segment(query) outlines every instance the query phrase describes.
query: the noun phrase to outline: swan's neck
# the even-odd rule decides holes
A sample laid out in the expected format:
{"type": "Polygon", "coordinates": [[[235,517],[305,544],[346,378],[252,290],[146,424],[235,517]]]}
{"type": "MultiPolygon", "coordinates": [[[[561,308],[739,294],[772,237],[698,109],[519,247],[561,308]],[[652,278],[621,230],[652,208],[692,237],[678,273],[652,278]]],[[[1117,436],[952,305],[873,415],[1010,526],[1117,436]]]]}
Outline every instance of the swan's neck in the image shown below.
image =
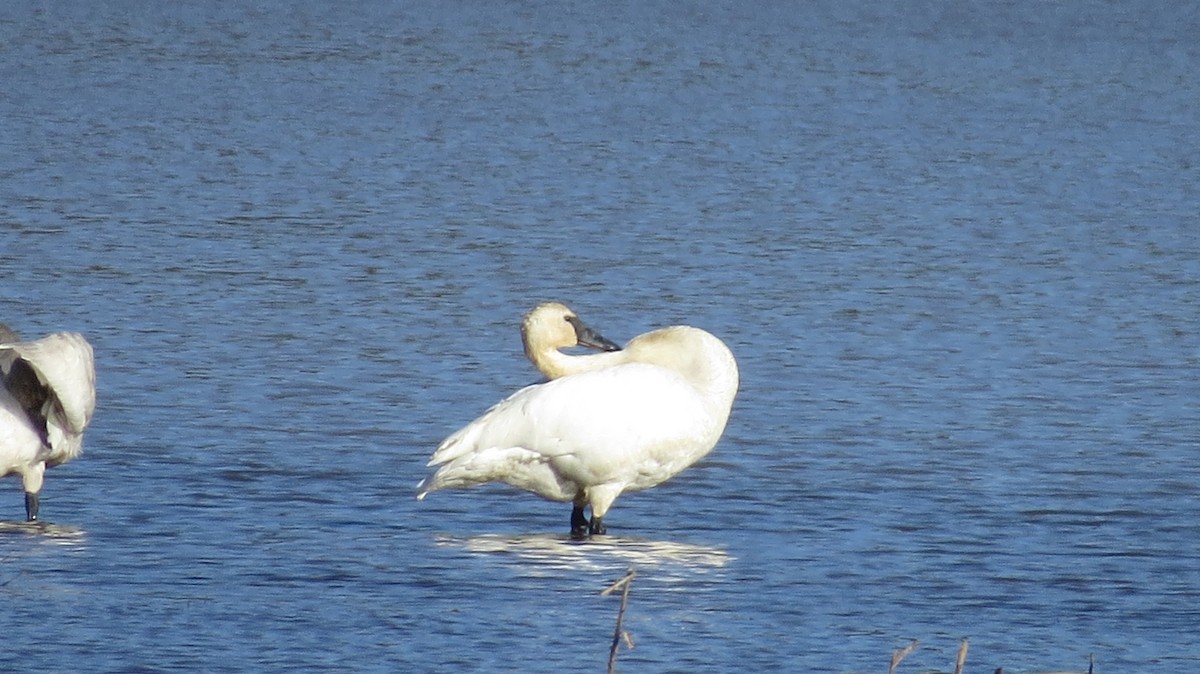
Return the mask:
{"type": "Polygon", "coordinates": [[[603,369],[624,362],[624,352],[620,351],[580,355],[573,355],[564,353],[553,348],[546,348],[526,353],[537,369],[550,380],[572,375],[603,369]]]}

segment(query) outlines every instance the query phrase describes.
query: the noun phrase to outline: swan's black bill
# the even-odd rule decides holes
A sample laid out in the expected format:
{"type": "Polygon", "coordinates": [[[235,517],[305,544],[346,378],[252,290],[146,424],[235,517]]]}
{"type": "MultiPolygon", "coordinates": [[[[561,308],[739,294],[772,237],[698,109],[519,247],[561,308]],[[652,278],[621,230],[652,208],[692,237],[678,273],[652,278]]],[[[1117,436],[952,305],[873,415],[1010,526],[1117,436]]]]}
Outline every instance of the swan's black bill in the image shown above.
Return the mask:
{"type": "Polygon", "coordinates": [[[579,345],[597,350],[610,352],[622,350],[619,345],[606,338],[585,324],[576,317],[571,317],[567,319],[573,327],[576,333],[576,338],[579,345]]]}

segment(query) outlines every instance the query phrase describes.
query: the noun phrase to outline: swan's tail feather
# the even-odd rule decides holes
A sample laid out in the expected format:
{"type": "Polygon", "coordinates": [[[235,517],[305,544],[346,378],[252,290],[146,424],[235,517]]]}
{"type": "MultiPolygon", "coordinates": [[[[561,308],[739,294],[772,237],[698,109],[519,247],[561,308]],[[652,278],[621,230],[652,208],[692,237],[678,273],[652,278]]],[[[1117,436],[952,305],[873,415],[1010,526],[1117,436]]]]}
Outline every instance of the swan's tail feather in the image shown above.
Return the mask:
{"type": "Polygon", "coordinates": [[[431,492],[441,489],[470,487],[491,482],[502,482],[523,490],[530,491],[553,500],[572,500],[578,491],[576,486],[559,478],[546,456],[520,447],[508,447],[479,450],[456,458],[444,464],[417,485],[417,499],[422,500],[431,492]]]}

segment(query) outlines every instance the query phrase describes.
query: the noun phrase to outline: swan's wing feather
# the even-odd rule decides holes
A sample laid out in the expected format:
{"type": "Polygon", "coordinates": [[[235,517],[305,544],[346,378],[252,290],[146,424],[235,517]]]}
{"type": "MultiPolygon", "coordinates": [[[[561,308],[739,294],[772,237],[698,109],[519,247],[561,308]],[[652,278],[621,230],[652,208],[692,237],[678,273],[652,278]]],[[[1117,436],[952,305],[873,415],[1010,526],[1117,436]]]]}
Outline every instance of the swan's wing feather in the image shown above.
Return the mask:
{"type": "Polygon", "coordinates": [[[493,447],[462,455],[444,464],[417,486],[417,499],[423,499],[427,493],[438,489],[468,487],[489,482],[501,482],[557,500],[572,500],[576,495],[579,487],[561,478],[545,456],[521,447],[493,447]]]}
{"type": "Polygon", "coordinates": [[[524,400],[549,383],[542,383],[525,387],[488,409],[479,417],[443,440],[428,461],[427,466],[434,466],[448,462],[481,446],[480,439],[482,435],[494,432],[493,426],[510,427],[517,419],[512,410],[522,405],[524,400]]]}
{"type": "Polygon", "coordinates": [[[7,374],[17,358],[28,364],[44,387],[58,403],[47,401],[48,408],[42,408],[49,422],[61,425],[64,431],[76,434],[82,433],[90,422],[96,404],[94,358],[92,347],[81,334],[61,331],[34,341],[12,343],[0,345],[0,352],[7,374]]]}
{"type": "Polygon", "coordinates": [[[615,481],[629,483],[642,481],[642,472],[656,477],[645,478],[657,483],[665,471],[672,474],[692,462],[691,455],[706,453],[712,446],[704,446],[708,425],[704,405],[694,389],[678,374],[657,366],[642,364],[628,364],[588,374],[596,376],[594,382],[578,382],[562,395],[541,397],[531,401],[529,416],[540,419],[535,440],[538,447],[551,446],[555,453],[553,462],[557,470],[579,482],[593,484],[615,481]]]}
{"type": "MultiPolygon", "coordinates": [[[[645,364],[628,364],[576,375],[521,389],[445,440],[431,458],[430,465],[445,464],[441,471],[462,473],[469,466],[488,466],[479,473],[502,473],[496,466],[502,462],[484,462],[502,455],[504,462],[519,459],[526,465],[544,466],[538,472],[553,474],[561,482],[588,484],[626,476],[640,467],[655,470],[659,458],[655,454],[677,455],[679,446],[699,440],[704,428],[704,409],[694,390],[680,377],[667,369],[645,364]]],[[[519,487],[513,479],[490,477],[519,487]]],[[[436,486],[448,484],[439,479],[436,486]]]]}
{"type": "Polygon", "coordinates": [[[568,440],[575,447],[606,447],[635,446],[685,434],[694,425],[701,423],[703,410],[695,390],[681,377],[667,369],[651,365],[633,363],[554,381],[558,389],[527,399],[524,416],[536,420],[536,439],[542,442],[568,440]]]}
{"type": "Polygon", "coordinates": [[[43,429],[36,428],[31,422],[23,404],[7,390],[0,388],[0,454],[4,454],[6,461],[16,455],[27,461],[43,460],[45,453],[49,451],[43,429]]]}

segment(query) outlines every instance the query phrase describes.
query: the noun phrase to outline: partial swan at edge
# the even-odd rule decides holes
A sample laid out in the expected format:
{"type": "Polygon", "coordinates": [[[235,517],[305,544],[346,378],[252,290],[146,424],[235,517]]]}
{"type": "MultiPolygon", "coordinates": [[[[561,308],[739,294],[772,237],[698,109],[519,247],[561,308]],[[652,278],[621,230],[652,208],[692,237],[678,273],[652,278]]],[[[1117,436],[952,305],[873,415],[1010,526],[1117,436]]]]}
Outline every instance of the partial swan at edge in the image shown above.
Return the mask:
{"type": "Polygon", "coordinates": [[[0,322],[0,477],[12,474],[21,474],[24,489],[27,521],[37,520],[45,470],[74,459],[81,453],[83,434],[93,415],[96,400],[93,350],[81,334],[61,331],[33,341],[23,341],[7,326],[0,322]]]}
{"type": "Polygon", "coordinates": [[[427,464],[439,468],[418,485],[418,500],[437,489],[467,487],[488,482],[502,482],[554,501],[572,501],[571,530],[574,537],[605,533],[604,516],[620,493],[646,489],[662,483],[708,454],[722,436],[738,386],[738,369],[728,346],[706,331],[688,326],[672,326],[638,335],[620,350],[576,357],[557,350],[583,341],[560,328],[565,323],[577,334],[578,317],[562,304],[540,304],[526,316],[522,330],[527,356],[552,380],[521,389],[442,442],[427,464]],[[584,516],[584,507],[591,507],[591,521],[584,516]]]}

